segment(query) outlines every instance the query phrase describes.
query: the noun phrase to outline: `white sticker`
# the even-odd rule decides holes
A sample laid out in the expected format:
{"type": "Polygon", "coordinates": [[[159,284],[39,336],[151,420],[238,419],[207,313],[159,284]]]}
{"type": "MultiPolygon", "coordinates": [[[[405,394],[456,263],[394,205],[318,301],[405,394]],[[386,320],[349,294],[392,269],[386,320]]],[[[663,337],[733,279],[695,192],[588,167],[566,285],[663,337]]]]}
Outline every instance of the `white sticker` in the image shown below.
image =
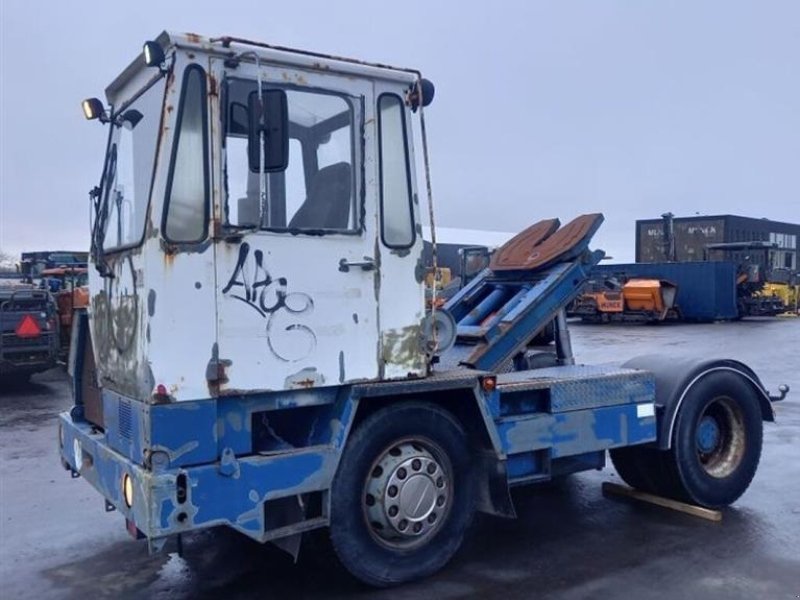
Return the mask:
{"type": "Polygon", "coordinates": [[[641,404],[637,404],[637,417],[640,418],[652,417],[655,416],[655,403],[643,403],[641,404]]]}

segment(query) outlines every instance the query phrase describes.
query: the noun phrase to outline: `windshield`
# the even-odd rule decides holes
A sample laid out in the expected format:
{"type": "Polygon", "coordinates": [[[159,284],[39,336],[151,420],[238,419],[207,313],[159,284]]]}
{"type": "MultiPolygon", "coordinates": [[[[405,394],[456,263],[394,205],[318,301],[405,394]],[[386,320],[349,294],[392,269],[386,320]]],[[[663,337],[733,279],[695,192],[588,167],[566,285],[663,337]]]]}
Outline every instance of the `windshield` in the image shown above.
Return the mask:
{"type": "Polygon", "coordinates": [[[158,131],[166,79],[160,78],[119,114],[115,118],[114,130],[108,151],[106,166],[105,186],[103,192],[105,205],[103,213],[107,215],[103,245],[105,251],[138,244],[142,239],[147,212],[158,137],[158,131]]]}

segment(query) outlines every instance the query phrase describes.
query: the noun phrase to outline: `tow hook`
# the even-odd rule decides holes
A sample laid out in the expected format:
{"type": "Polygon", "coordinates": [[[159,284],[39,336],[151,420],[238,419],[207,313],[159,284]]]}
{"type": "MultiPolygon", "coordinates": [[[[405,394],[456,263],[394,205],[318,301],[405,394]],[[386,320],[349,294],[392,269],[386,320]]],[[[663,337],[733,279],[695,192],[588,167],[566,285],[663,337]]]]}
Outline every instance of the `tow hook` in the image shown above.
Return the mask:
{"type": "Polygon", "coordinates": [[[790,390],[789,386],[785,384],[781,384],[778,388],[779,395],[769,395],[770,402],[775,402],[782,401],[790,390]]]}

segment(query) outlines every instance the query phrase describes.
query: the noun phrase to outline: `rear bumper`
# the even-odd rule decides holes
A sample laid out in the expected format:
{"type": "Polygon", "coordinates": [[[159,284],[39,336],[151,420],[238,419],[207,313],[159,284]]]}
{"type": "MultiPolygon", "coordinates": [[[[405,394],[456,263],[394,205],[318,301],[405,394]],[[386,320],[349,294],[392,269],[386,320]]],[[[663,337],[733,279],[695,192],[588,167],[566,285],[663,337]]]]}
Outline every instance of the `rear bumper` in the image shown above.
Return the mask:
{"type": "Polygon", "coordinates": [[[45,333],[32,343],[25,343],[14,335],[4,334],[0,337],[0,375],[29,374],[45,371],[55,366],[58,355],[58,337],[56,333],[45,333]]]}

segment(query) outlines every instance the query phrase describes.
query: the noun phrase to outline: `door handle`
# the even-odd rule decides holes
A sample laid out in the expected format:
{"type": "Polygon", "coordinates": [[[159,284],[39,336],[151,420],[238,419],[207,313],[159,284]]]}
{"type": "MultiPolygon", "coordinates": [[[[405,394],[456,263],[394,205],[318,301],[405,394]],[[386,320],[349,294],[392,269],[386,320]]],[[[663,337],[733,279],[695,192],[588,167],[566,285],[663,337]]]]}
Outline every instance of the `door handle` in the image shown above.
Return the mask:
{"type": "Polygon", "coordinates": [[[364,257],[364,261],[349,261],[344,258],[340,259],[339,264],[339,271],[344,272],[349,272],[352,267],[358,267],[365,271],[370,271],[376,268],[375,260],[369,257],[364,257]]]}

